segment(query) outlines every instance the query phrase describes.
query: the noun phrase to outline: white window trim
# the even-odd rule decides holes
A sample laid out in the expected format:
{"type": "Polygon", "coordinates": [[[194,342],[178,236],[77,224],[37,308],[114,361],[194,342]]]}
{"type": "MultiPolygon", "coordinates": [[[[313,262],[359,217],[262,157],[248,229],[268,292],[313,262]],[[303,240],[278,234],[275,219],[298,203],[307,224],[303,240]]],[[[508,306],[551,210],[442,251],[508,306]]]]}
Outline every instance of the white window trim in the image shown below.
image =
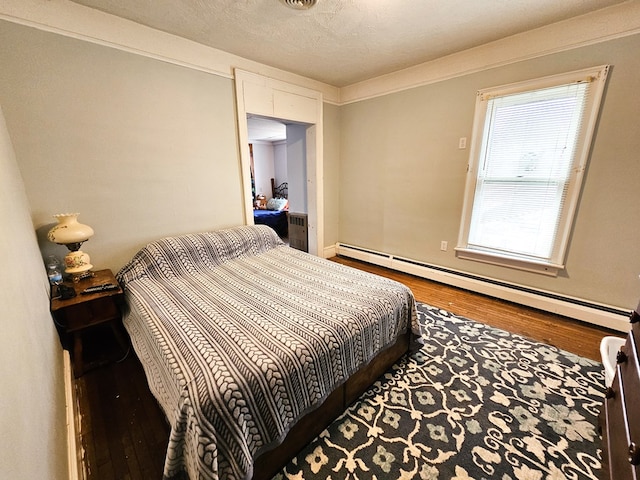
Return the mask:
{"type": "Polygon", "coordinates": [[[455,249],[458,258],[508,267],[557,277],[559,272],[565,268],[564,262],[582,185],[584,173],[589,156],[594,132],[610,65],[602,65],[596,67],[481,90],[477,92],[474,120],[467,172],[464,201],[458,243],[455,249]],[[579,81],[597,82],[592,87],[591,99],[586,108],[583,132],[576,145],[575,160],[565,200],[565,209],[561,216],[554,249],[550,261],[540,261],[514,255],[507,255],[467,247],[476,186],[479,157],[482,146],[488,100],[493,97],[546,88],[579,81]]]}

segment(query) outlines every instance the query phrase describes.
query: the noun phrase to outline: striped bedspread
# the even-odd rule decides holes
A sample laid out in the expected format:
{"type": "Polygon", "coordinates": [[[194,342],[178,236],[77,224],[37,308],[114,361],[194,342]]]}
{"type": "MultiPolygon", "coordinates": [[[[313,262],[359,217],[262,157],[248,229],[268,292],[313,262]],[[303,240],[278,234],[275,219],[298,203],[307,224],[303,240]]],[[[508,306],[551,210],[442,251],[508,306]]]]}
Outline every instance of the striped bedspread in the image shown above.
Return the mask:
{"type": "Polygon", "coordinates": [[[292,424],[322,402],[341,383],[410,328],[417,343],[420,336],[413,296],[408,288],[396,282],[321,259],[285,246],[269,226],[249,226],[220,231],[166,238],[147,245],[116,275],[125,290],[128,306],[124,321],[136,352],[144,367],[150,388],[166,414],[172,429],[165,464],[165,478],[173,478],[185,469],[191,479],[251,479],[253,459],[281,442],[292,424]]]}

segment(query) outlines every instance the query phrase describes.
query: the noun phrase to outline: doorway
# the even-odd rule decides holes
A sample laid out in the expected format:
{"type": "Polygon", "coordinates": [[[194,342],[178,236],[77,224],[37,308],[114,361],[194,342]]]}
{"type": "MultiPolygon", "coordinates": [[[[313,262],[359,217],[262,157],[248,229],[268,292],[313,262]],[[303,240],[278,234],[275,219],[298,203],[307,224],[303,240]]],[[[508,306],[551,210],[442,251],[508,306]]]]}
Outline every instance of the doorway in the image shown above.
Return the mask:
{"type": "Polygon", "coordinates": [[[271,227],[286,244],[290,246],[289,237],[289,181],[287,155],[287,126],[283,122],[272,119],[264,118],[249,114],[247,118],[248,137],[251,161],[251,169],[253,212],[254,223],[271,227]]]}
{"type": "Polygon", "coordinates": [[[253,224],[253,201],[247,117],[252,116],[281,121],[291,129],[297,128],[299,140],[296,144],[297,148],[302,150],[304,173],[299,183],[300,187],[305,187],[305,192],[302,197],[305,204],[303,208],[308,214],[308,252],[322,257],[324,248],[323,230],[324,220],[323,216],[322,141],[322,94],[318,92],[252,73],[235,70],[236,92],[236,103],[238,115],[238,127],[243,185],[246,224],[253,224]]]}
{"type": "Polygon", "coordinates": [[[247,114],[247,122],[248,140],[250,147],[253,196],[254,204],[258,196],[267,200],[273,196],[271,178],[277,186],[288,181],[286,144],[287,138],[287,127],[283,121],[247,114]]]}

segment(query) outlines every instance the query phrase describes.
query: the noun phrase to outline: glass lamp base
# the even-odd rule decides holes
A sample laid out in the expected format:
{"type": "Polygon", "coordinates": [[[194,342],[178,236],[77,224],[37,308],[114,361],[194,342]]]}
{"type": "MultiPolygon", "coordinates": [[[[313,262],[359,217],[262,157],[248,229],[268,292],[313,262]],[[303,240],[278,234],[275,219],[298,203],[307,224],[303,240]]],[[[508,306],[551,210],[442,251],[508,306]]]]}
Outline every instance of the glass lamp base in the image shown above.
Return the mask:
{"type": "Polygon", "coordinates": [[[79,250],[71,251],[65,256],[65,273],[71,276],[74,283],[84,278],[90,277],[94,275],[89,271],[94,267],[90,262],[89,255],[79,250]]]}

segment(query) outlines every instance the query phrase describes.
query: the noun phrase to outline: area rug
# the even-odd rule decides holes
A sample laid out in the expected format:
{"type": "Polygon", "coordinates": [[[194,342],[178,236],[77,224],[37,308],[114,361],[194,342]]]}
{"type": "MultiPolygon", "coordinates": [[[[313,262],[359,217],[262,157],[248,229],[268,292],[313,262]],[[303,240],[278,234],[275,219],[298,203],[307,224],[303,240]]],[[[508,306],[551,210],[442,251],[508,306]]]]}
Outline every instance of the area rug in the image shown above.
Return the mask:
{"type": "Polygon", "coordinates": [[[425,346],[418,352],[401,360],[276,476],[278,480],[337,479],[506,480],[534,480],[597,479],[601,468],[601,441],[597,429],[597,419],[603,399],[604,378],[601,364],[535,341],[459,317],[442,310],[419,303],[419,317],[424,326],[425,346]]]}

